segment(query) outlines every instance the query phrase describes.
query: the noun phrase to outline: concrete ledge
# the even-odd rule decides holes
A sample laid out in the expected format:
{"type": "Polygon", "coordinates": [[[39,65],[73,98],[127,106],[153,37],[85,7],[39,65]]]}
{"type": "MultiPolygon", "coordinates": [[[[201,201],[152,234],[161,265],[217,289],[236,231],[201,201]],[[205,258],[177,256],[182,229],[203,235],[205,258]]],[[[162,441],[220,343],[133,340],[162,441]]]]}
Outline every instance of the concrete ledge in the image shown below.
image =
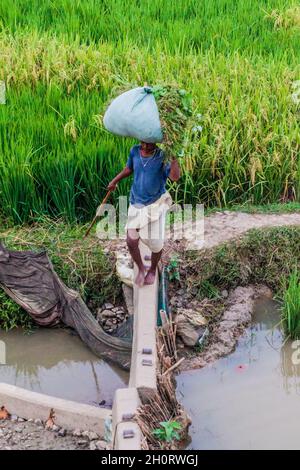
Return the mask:
{"type": "MultiPolygon", "coordinates": [[[[158,286],[158,272],[155,281],[153,285],[145,285],[139,288],[134,284],[134,323],[133,342],[130,374],[129,387],[137,388],[142,403],[146,403],[155,393],[157,389],[156,380],[157,355],[156,348],[156,335],[158,286]],[[145,349],[152,352],[146,355],[145,349]]],[[[143,260],[146,255],[151,255],[150,250],[140,241],[140,249],[143,260]]],[[[134,270],[135,277],[137,273],[137,268],[135,265],[134,270]]]]}
{"type": "Polygon", "coordinates": [[[141,431],[137,423],[130,422],[132,423],[120,423],[117,427],[115,436],[114,449],[119,450],[141,450],[142,435],[141,431]],[[133,436],[128,438],[124,438],[124,433],[129,430],[133,432],[133,436]]]}
{"type": "Polygon", "coordinates": [[[40,419],[44,421],[48,418],[50,409],[54,409],[56,417],[55,423],[60,426],[69,429],[92,430],[96,432],[103,438],[104,436],[104,428],[105,420],[111,418],[112,411],[108,409],[99,408],[84,404],[42,394],[4,383],[0,383],[0,406],[5,406],[11,414],[15,414],[26,419],[40,419]]]}
{"type": "Polygon", "coordinates": [[[124,388],[120,389],[117,389],[115,393],[112,411],[112,419],[113,435],[115,431],[118,424],[123,421],[131,421],[130,415],[133,417],[135,414],[137,409],[141,404],[137,390],[138,389],[132,388],[124,388]]]}
{"type": "Polygon", "coordinates": [[[115,393],[112,414],[112,432],[114,445],[114,449],[121,450],[139,450],[141,447],[141,441],[142,435],[139,426],[133,420],[137,408],[141,405],[137,389],[133,388],[125,388],[123,389],[118,389],[115,393]],[[128,431],[132,432],[133,436],[127,438],[123,436],[124,431],[128,431]]]}

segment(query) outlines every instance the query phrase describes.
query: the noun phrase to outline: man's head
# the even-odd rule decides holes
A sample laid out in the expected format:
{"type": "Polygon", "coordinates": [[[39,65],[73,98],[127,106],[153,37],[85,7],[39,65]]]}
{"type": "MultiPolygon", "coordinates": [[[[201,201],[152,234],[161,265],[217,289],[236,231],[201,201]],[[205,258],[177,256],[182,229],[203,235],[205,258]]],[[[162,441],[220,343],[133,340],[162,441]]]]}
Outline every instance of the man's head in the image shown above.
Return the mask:
{"type": "Polygon", "coordinates": [[[156,144],[154,143],[148,143],[141,141],[141,148],[143,151],[144,152],[148,154],[152,153],[156,148],[156,144]]]}

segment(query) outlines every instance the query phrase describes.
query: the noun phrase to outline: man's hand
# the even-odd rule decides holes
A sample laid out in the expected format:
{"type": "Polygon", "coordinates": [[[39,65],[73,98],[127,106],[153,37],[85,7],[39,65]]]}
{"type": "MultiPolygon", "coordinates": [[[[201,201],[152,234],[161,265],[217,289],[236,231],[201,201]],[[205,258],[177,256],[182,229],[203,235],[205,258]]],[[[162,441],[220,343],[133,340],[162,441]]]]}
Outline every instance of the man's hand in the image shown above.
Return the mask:
{"type": "Polygon", "coordinates": [[[169,179],[172,181],[178,181],[180,177],[180,168],[179,164],[177,160],[174,156],[172,156],[171,161],[171,166],[169,175],[169,179]]]}
{"type": "Polygon", "coordinates": [[[115,181],[113,180],[108,184],[107,188],[108,190],[113,191],[117,188],[117,183],[113,182],[115,181]]]}
{"type": "Polygon", "coordinates": [[[118,182],[132,174],[133,171],[129,168],[127,166],[108,184],[107,189],[111,191],[114,191],[117,187],[118,182]]]}

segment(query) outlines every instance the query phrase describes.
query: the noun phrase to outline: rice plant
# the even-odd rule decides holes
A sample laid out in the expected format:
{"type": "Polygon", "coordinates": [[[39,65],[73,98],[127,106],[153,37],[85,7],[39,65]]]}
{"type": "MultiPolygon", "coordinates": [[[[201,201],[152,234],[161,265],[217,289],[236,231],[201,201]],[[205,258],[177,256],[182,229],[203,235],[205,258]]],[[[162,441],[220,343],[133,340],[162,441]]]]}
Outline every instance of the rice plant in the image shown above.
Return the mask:
{"type": "MultiPolygon", "coordinates": [[[[196,115],[200,115],[196,133],[191,128],[185,131],[183,150],[186,158],[182,160],[182,177],[177,184],[170,184],[169,188],[176,202],[200,202],[210,206],[228,206],[236,204],[265,204],[300,199],[299,173],[300,169],[299,102],[291,98],[298,93],[294,86],[300,78],[300,59],[298,13],[294,0],[225,0],[213,1],[181,0],[172,3],[161,0],[113,0],[106,2],[91,0],[14,0],[2,0],[0,7],[0,80],[5,80],[7,89],[6,104],[0,106],[0,214],[13,223],[29,222],[43,215],[64,218],[68,221],[84,221],[91,218],[99,202],[104,196],[107,184],[125,163],[132,140],[114,137],[102,129],[101,120],[111,90],[123,83],[174,85],[186,90],[192,95],[196,115]]],[[[130,181],[123,181],[115,195],[128,193],[130,181]]]]}
{"type": "Polygon", "coordinates": [[[283,300],[282,313],[284,325],[287,333],[293,339],[300,339],[300,282],[299,273],[297,269],[293,269],[295,270],[290,274],[287,287],[283,295],[283,300]]]}

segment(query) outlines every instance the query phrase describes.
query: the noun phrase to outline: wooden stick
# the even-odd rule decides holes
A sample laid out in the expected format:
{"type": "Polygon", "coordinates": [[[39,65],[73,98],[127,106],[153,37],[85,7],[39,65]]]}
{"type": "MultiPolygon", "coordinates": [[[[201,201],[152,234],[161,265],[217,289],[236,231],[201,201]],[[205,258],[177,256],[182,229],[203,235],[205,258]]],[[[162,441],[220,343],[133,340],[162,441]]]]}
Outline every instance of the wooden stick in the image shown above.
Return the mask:
{"type": "Polygon", "coordinates": [[[85,239],[89,234],[92,228],[96,222],[99,216],[98,217],[98,212],[100,212],[102,208],[108,199],[112,191],[113,190],[109,190],[103,200],[99,208],[99,211],[98,208],[96,214],[93,219],[84,236],[85,239]]]}
{"type": "Polygon", "coordinates": [[[181,358],[181,359],[174,364],[161,375],[164,376],[168,373],[175,369],[177,367],[184,361],[184,357],[181,358]]]}

